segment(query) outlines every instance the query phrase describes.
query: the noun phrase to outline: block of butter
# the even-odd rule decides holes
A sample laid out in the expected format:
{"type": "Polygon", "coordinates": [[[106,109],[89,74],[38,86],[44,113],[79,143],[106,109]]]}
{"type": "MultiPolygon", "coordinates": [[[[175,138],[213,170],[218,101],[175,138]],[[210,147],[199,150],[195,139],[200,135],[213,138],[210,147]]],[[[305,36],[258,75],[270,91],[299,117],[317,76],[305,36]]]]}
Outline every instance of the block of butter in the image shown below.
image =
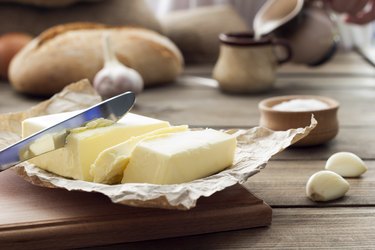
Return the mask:
{"type": "Polygon", "coordinates": [[[53,114],[42,116],[34,117],[26,119],[22,122],[22,136],[23,138],[33,134],[47,127],[48,126],[52,126],[67,119],[76,115],[81,111],[77,110],[79,111],[74,111],[61,113],[53,114]]]}
{"type": "Polygon", "coordinates": [[[158,135],[174,133],[182,132],[188,130],[188,125],[182,125],[180,126],[174,126],[162,128],[137,136],[133,137],[126,141],[109,148],[101,152],[91,167],[90,172],[95,182],[110,184],[115,184],[120,183],[123,177],[123,172],[129,161],[133,151],[136,147],[138,143],[145,139],[148,139],[158,135]]]}
{"type": "Polygon", "coordinates": [[[123,176],[122,183],[141,183],[164,184],[176,184],[190,181],[208,176],[220,171],[228,167],[233,163],[236,146],[236,138],[226,133],[211,129],[190,131],[168,134],[164,134],[145,139],[139,142],[132,153],[129,162],[124,171],[123,176]]]}
{"type": "MultiPolygon", "coordinates": [[[[119,143],[126,141],[131,137],[136,136],[161,128],[171,126],[168,122],[134,114],[128,113],[115,124],[108,126],[100,127],[89,129],[79,130],[70,134],[67,138],[65,147],[34,158],[30,162],[41,168],[59,175],[66,177],[88,181],[92,181],[93,179],[89,172],[90,167],[100,153],[104,150],[119,143]]],[[[44,116],[31,118],[24,120],[22,126],[23,132],[23,136],[27,136],[49,126],[74,115],[74,111],[55,115],[51,118],[50,116],[44,116]]]]}

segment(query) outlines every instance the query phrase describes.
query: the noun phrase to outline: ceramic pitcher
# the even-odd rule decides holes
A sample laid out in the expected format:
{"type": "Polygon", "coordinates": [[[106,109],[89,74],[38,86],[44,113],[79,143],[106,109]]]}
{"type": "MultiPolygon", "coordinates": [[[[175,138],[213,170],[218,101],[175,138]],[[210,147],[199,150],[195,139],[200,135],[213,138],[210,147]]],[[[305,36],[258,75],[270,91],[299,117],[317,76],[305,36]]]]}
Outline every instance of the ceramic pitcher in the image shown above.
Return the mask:
{"type": "Polygon", "coordinates": [[[220,54],[213,71],[213,78],[218,81],[220,89],[226,92],[235,93],[257,93],[266,91],[272,88],[276,79],[276,69],[278,65],[288,61],[291,57],[291,50],[287,42],[267,36],[262,37],[258,40],[254,40],[254,35],[250,33],[228,33],[226,34],[220,34],[219,38],[221,42],[220,54]],[[285,51],[285,57],[281,59],[275,51],[275,47],[282,47],[285,51]]]}

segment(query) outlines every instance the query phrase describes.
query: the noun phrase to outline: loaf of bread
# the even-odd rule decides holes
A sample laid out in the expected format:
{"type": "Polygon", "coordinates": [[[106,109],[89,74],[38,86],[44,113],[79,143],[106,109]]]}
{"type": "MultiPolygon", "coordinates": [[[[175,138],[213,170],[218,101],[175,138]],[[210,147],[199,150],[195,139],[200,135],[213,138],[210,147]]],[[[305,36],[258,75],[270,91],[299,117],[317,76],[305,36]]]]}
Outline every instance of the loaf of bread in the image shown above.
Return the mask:
{"type": "Polygon", "coordinates": [[[172,82],[182,70],[183,64],[183,58],[177,47],[167,38],[153,31],[141,28],[127,27],[110,27],[98,24],[82,23],[76,23],[57,26],[46,31],[26,45],[15,57],[10,64],[9,79],[16,90],[23,93],[38,95],[49,95],[57,92],[70,83],[86,78],[92,81],[96,74],[103,66],[102,35],[108,33],[115,53],[120,62],[129,67],[134,69],[140,73],[144,81],[146,87],[172,82]]]}

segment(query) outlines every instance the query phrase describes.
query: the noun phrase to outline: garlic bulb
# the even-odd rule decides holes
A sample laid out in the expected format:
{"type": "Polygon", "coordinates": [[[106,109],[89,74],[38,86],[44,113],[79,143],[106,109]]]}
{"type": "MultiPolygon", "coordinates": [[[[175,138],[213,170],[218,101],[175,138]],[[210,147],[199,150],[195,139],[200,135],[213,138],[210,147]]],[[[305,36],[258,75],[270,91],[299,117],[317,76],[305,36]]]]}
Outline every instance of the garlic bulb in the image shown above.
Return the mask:
{"type": "Polygon", "coordinates": [[[140,93],[143,89],[144,84],[141,75],[135,70],[125,66],[118,61],[111,47],[109,39],[109,34],[105,34],[103,37],[103,44],[104,62],[105,60],[104,66],[96,75],[94,79],[93,85],[97,92],[104,98],[109,98],[127,91],[131,91],[135,93],[140,93]]]}

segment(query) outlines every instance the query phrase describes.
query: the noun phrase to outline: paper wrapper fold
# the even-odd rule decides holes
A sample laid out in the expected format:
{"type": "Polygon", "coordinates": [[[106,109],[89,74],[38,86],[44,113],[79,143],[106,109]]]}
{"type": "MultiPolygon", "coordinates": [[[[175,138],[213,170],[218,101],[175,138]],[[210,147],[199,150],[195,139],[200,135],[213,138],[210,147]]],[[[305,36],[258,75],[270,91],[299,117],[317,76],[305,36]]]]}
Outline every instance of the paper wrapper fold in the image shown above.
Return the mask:
{"type": "MultiPolygon", "coordinates": [[[[101,193],[110,198],[113,202],[133,206],[178,209],[189,209],[195,206],[197,201],[201,197],[208,197],[215,193],[238,183],[243,183],[250,177],[264,168],[271,157],[307,135],[318,124],[312,116],[311,124],[304,128],[293,129],[275,132],[265,128],[259,127],[247,130],[240,130],[236,129],[225,131],[237,137],[238,145],[233,166],[214,175],[187,183],[171,185],[137,184],[128,184],[108,185],[69,179],[48,172],[26,162],[13,167],[19,175],[28,181],[36,185],[52,188],[63,188],[69,190],[75,190],[101,193]]],[[[17,141],[21,138],[21,124],[22,120],[29,117],[75,110],[86,108],[99,102],[100,98],[92,88],[88,81],[84,80],[67,87],[60,93],[25,112],[0,115],[0,149],[17,141]]]]}

